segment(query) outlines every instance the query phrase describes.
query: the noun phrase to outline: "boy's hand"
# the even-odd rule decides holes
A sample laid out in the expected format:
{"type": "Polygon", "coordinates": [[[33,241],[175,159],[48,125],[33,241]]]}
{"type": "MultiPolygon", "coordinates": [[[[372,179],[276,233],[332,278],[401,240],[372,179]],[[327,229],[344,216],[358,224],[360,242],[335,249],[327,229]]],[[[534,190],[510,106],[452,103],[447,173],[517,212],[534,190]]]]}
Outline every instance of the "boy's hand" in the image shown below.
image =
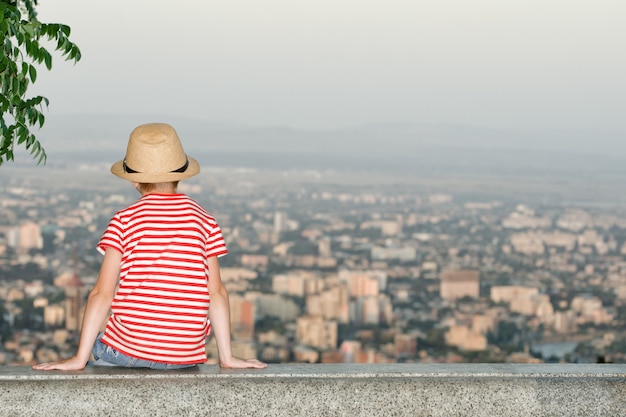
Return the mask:
{"type": "Polygon", "coordinates": [[[46,370],[44,371],[53,370],[80,370],[84,369],[86,365],[85,361],[74,356],[74,357],[64,360],[55,362],[38,364],[33,366],[32,369],[37,370],[46,370]]]}
{"type": "Polygon", "coordinates": [[[234,356],[227,360],[220,360],[220,368],[241,369],[262,369],[267,367],[268,365],[256,359],[249,359],[245,360],[234,356]]]}

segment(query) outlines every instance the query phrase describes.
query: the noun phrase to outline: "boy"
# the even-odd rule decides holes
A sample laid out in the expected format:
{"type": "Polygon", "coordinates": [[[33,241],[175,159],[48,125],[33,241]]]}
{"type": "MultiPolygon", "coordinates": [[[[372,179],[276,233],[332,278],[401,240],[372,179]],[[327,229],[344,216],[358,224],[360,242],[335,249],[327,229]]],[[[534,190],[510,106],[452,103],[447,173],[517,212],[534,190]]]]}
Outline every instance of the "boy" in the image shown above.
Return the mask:
{"type": "Polygon", "coordinates": [[[97,247],[104,256],[97,282],[89,295],[85,310],[77,354],[66,360],[32,366],[37,370],[81,370],[88,364],[110,366],[143,367],[155,369],[176,369],[194,366],[206,361],[205,342],[210,330],[214,331],[221,368],[266,368],[266,364],[254,359],[246,360],[231,355],[229,297],[220,277],[218,257],[228,253],[221,231],[214,218],[192,199],[176,192],[178,182],[200,172],[198,161],[185,155],[176,131],[168,124],[154,123],[139,126],[131,133],[125,158],[112,166],[111,173],[131,182],[142,196],[138,201],[114,215],[97,247]],[[104,332],[99,332],[111,310],[104,332]]]}

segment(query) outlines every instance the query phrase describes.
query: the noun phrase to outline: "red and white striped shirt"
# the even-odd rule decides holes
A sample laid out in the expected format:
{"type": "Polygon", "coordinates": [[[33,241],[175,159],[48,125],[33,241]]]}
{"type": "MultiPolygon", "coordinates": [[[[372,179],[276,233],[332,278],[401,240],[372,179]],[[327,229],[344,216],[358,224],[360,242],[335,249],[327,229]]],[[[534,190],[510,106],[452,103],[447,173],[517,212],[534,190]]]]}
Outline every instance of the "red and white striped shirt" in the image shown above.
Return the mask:
{"type": "Polygon", "coordinates": [[[196,202],[184,194],[147,194],[130,206],[116,213],[109,224],[97,247],[102,254],[107,247],[120,251],[122,255],[119,283],[111,308],[111,312],[102,341],[120,352],[132,357],[163,363],[184,364],[202,363],[206,361],[205,342],[211,326],[207,316],[210,305],[210,296],[207,285],[209,277],[207,258],[226,254],[227,250],[220,228],[215,219],[196,202]]]}

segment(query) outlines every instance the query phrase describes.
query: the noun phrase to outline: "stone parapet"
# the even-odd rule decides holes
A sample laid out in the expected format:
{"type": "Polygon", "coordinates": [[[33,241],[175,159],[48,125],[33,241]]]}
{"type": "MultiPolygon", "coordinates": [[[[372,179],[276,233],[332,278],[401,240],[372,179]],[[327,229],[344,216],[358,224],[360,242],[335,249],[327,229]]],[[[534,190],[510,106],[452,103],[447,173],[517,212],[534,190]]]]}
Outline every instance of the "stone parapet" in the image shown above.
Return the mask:
{"type": "Polygon", "coordinates": [[[608,364],[548,364],[530,365],[508,364],[336,364],[286,365],[271,365],[265,370],[226,370],[206,365],[186,370],[169,371],[111,368],[91,368],[75,372],[38,372],[25,367],[0,367],[0,416],[300,416],[576,416],[626,416],[626,365],[608,364]]]}

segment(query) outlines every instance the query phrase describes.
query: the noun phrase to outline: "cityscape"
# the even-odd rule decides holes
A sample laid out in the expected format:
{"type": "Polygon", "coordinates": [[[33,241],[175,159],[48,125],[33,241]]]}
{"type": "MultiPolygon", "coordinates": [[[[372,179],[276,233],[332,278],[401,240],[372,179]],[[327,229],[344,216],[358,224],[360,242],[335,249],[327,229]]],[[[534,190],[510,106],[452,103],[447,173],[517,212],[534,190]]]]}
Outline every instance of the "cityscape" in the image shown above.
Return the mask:
{"type": "MultiPolygon", "coordinates": [[[[190,195],[215,216],[224,233],[230,254],[220,258],[221,274],[230,295],[233,348],[236,354],[273,363],[507,362],[512,363],[570,362],[575,363],[626,362],[626,208],[609,202],[581,203],[561,198],[562,182],[541,184],[543,192],[520,193],[514,184],[498,193],[499,178],[446,180],[334,170],[213,167],[180,184],[179,191],[190,195]]],[[[81,164],[67,163],[42,167],[2,166],[0,179],[0,365],[24,365],[70,357],[76,349],[86,295],[97,278],[101,257],[94,248],[113,213],[139,198],[133,187],[108,173],[109,164],[94,162],[81,164]]],[[[209,338],[207,363],[218,363],[214,339],[209,338]]]]}

